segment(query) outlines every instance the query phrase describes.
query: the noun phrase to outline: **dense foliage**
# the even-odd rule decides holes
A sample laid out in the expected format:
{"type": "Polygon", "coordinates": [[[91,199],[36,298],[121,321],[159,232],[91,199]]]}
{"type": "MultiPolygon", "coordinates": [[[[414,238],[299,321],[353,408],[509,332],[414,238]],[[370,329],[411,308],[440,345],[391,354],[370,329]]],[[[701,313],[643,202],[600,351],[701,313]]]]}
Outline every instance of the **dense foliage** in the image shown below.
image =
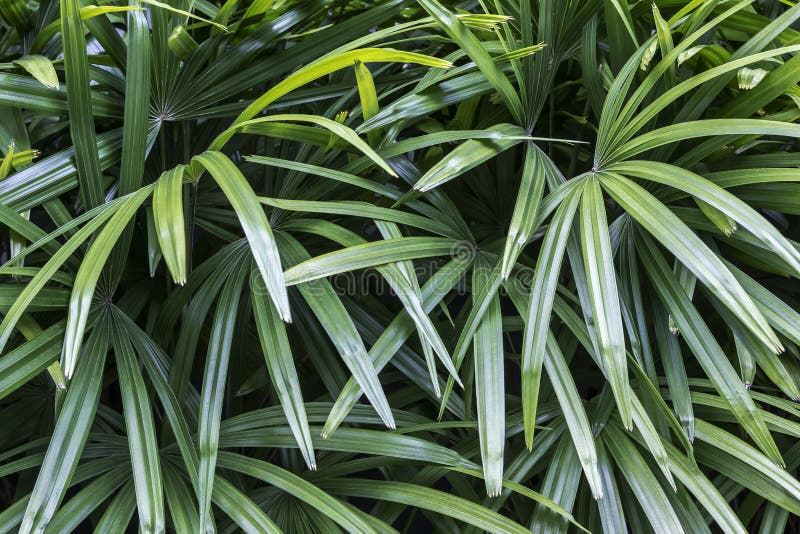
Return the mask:
{"type": "Polygon", "coordinates": [[[0,532],[34,532],[503,532],[779,532],[796,527],[800,506],[800,262],[799,233],[800,6],[780,0],[486,0],[442,3],[438,0],[137,0],[88,3],[77,0],[3,0],[0,4],[0,262],[0,532]]]}

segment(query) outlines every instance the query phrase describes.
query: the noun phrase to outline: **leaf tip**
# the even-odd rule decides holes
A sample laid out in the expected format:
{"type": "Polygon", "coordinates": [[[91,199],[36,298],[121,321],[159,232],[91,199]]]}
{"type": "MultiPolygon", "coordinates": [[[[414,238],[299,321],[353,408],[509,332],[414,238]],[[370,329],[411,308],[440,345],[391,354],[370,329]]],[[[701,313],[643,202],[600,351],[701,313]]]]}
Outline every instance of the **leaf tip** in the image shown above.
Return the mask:
{"type": "Polygon", "coordinates": [[[497,485],[489,486],[487,483],[487,496],[491,498],[496,498],[500,496],[502,492],[502,484],[503,483],[499,482],[495,484],[497,485]]]}
{"type": "Polygon", "coordinates": [[[593,497],[596,500],[603,499],[603,494],[601,478],[597,464],[593,462],[586,470],[586,474],[593,497]]]}
{"type": "Polygon", "coordinates": [[[525,446],[528,452],[532,452],[533,444],[533,432],[526,432],[525,435],[525,446]]]}
{"type": "Polygon", "coordinates": [[[290,307],[286,290],[285,285],[280,295],[273,297],[273,302],[280,318],[284,323],[290,324],[292,323],[292,319],[290,307]]]}

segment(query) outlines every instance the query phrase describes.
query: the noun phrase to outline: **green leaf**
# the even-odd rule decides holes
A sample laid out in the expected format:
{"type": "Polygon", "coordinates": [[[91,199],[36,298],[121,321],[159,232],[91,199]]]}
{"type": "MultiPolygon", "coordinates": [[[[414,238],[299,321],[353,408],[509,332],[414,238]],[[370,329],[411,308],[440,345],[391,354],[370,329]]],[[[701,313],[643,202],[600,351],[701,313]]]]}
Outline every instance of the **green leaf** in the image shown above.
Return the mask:
{"type": "Polygon", "coordinates": [[[349,531],[369,533],[376,531],[372,526],[365,522],[364,518],[345,507],[337,500],[313,485],[299,477],[283,469],[265,462],[236,454],[222,452],[219,456],[220,467],[233,470],[251,476],[275,486],[292,495],[296,498],[306,502],[332,519],[338,524],[349,531]]]}
{"type": "MultiPolygon", "coordinates": [[[[292,356],[292,352],[284,324],[280,319],[271,301],[267,300],[256,285],[251,285],[251,300],[258,334],[271,381],[279,396],[281,405],[308,467],[312,470],[316,470],[316,462],[299,380],[292,356]]],[[[251,276],[251,280],[255,279],[255,271],[251,276]]]]}
{"type": "Polygon", "coordinates": [[[38,476],[26,508],[20,529],[20,533],[40,532],[44,530],[52,519],[66,492],[81,455],[96,413],[102,387],[103,370],[109,341],[109,325],[104,321],[95,327],[83,351],[84,355],[66,395],[38,476]]]}
{"type": "Polygon", "coordinates": [[[178,25],[173,30],[168,39],[168,46],[179,58],[185,61],[188,60],[198,47],[198,43],[193,39],[184,26],[178,25]]]}
{"type": "Polygon", "coordinates": [[[115,327],[113,341],[129,445],[140,528],[144,532],[161,532],[166,528],[159,451],[150,400],[140,369],[129,340],[115,327]]]}
{"type": "Polygon", "coordinates": [[[428,510],[455,518],[477,527],[487,532],[498,533],[525,533],[529,530],[499,514],[460,497],[437,490],[402,482],[348,478],[344,479],[326,481],[322,487],[332,493],[355,497],[378,499],[395,502],[428,510]]]}
{"type": "MultiPolygon", "coordinates": [[[[378,371],[382,369],[402,346],[414,330],[414,323],[407,310],[403,310],[389,325],[370,349],[369,355],[378,371]]],[[[441,268],[428,280],[422,288],[423,306],[425,311],[429,313],[459,281],[471,262],[464,257],[457,257],[441,268]]],[[[356,403],[361,395],[362,391],[357,381],[352,377],[343,388],[333,407],[322,431],[322,436],[326,438],[330,437],[356,403]]]]}
{"type": "Polygon", "coordinates": [[[737,223],[729,216],[705,202],[695,197],[695,202],[700,209],[713,224],[722,232],[727,236],[732,235],[737,229],[737,223]]]}
{"type": "MultiPolygon", "coordinates": [[[[97,229],[116,213],[122,202],[110,203],[98,208],[96,212],[88,212],[84,217],[90,221],[61,246],[31,280],[27,283],[17,299],[9,309],[0,326],[0,349],[5,347],[13,332],[15,327],[27,308],[49,280],[67,260],[73,252],[79,248],[97,229]]],[[[62,231],[56,231],[38,241],[27,250],[29,250],[51,239],[56,235],[60,235],[62,231]]],[[[74,220],[76,224],[83,221],[79,219],[74,220]]],[[[128,201],[130,197],[122,201],[128,201]]]]}
{"type": "Polygon", "coordinates": [[[397,176],[394,170],[366,143],[351,129],[339,122],[322,117],[313,115],[291,114],[280,114],[254,119],[238,123],[236,127],[247,133],[251,127],[263,123],[282,122],[287,121],[310,122],[326,129],[346,142],[350,144],[361,152],[392,176],[397,176]]]}
{"type": "MultiPolygon", "coordinates": [[[[724,80],[723,75],[750,64],[765,60],[788,53],[800,51],[800,46],[795,45],[791,47],[783,47],[763,52],[750,54],[736,59],[732,57],[730,61],[697,74],[667,90],[656,98],[639,113],[624,130],[625,138],[629,138],[645,124],[671,103],[676,101],[681,96],[701,85],[708,82],[714,83],[718,80],[724,80]]],[[[688,52],[694,49],[689,49],[688,52]]]]}
{"type": "Polygon", "coordinates": [[[56,362],[60,354],[65,325],[65,321],[60,321],[9,352],[0,359],[0,399],[6,397],[38,375],[54,362],[56,362]]]}
{"type": "Polygon", "coordinates": [[[75,369],[82,342],[83,335],[97,284],[104,265],[119,237],[140,206],[152,191],[152,187],[145,187],[128,196],[97,236],[86,254],[76,275],[71,295],[61,362],[66,377],[70,379],[75,369]]]}
{"type": "Polygon", "coordinates": [[[20,30],[28,30],[34,23],[34,13],[26,4],[24,0],[12,0],[4,3],[0,9],[0,16],[11,26],[20,30]]]}
{"type": "Polygon", "coordinates": [[[156,182],[153,193],[153,215],[157,232],[158,242],[168,268],[175,282],[181,285],[186,284],[187,272],[186,234],[183,205],[183,186],[184,166],[180,165],[163,173],[156,182]]]}
{"type": "MultiPolygon", "coordinates": [[[[9,176],[6,180],[0,181],[0,200],[4,205],[20,211],[44,204],[73,189],[78,185],[79,181],[76,177],[80,172],[76,160],[77,150],[70,148],[59,152],[9,176]]],[[[101,168],[106,169],[119,162],[120,130],[114,130],[97,136],[97,143],[95,147],[99,154],[101,168]]]]}
{"type": "Polygon", "coordinates": [[[64,53],[64,62],[71,135],[76,156],[75,163],[77,170],[81,198],[87,209],[103,203],[104,191],[100,167],[90,93],[90,83],[86,44],[80,10],[80,0],[60,0],[61,30],[64,53]]]}
{"type": "Polygon", "coordinates": [[[284,274],[287,286],[303,284],[336,274],[401,261],[427,257],[448,256],[456,250],[457,242],[451,239],[427,237],[399,237],[355,245],[306,260],[286,270],[284,274]]]}
{"type": "Polygon", "coordinates": [[[457,147],[428,170],[414,185],[413,190],[424,192],[434,189],[485,162],[493,158],[522,141],[525,134],[521,128],[508,124],[502,124],[488,128],[503,135],[501,139],[481,139],[469,140],[457,147]]]}
{"type": "Polygon", "coordinates": [[[489,82],[497,91],[516,121],[521,122],[523,118],[523,108],[517,93],[501,69],[497,66],[480,41],[457,17],[436,0],[418,0],[419,4],[436,20],[441,27],[456,44],[461,47],[474,62],[489,82]]]}
{"type": "Polygon", "coordinates": [[[302,68],[271,88],[252,103],[238,116],[231,127],[213,141],[210,150],[218,150],[229,140],[238,124],[253,118],[271,103],[290,92],[317,79],[341,69],[352,66],[357,62],[365,63],[376,62],[391,62],[410,63],[439,68],[448,68],[452,66],[450,62],[415,53],[396,50],[388,48],[364,48],[344,52],[324,57],[302,68]]]}
{"type": "Polygon", "coordinates": [[[624,173],[654,181],[683,191],[707,203],[741,225],[762,241],[781,257],[800,275],[800,252],[766,220],[751,207],[727,191],[691,172],[672,165],[653,162],[643,163],[633,161],[615,165],[616,169],[624,173]]]}
{"type": "MultiPolygon", "coordinates": [[[[384,276],[413,319],[423,343],[423,349],[426,354],[426,361],[434,390],[440,397],[439,380],[433,356],[434,352],[450,375],[459,385],[463,386],[442,339],[424,309],[422,293],[417,277],[417,273],[414,264],[407,260],[378,268],[379,272],[384,276]]],[[[394,239],[402,237],[402,233],[396,225],[389,222],[375,221],[376,226],[385,239],[394,239]]]]}
{"type": "MultiPolygon", "coordinates": [[[[361,107],[362,117],[365,121],[369,119],[376,114],[379,110],[378,96],[373,77],[368,67],[361,62],[357,62],[354,67],[361,107]]],[[[371,130],[367,135],[371,146],[377,146],[380,139],[380,130],[371,130]]]]}
{"type": "Polygon", "coordinates": [[[657,532],[672,533],[679,533],[684,532],[681,522],[660,485],[635,447],[622,431],[613,425],[607,425],[605,431],[604,442],[631,488],[633,493],[651,524],[655,527],[657,532]]]}
{"type": "Polygon", "coordinates": [[[593,437],[585,411],[577,389],[571,376],[567,364],[555,339],[549,334],[547,344],[545,362],[545,368],[553,385],[560,405],[564,413],[566,422],[585,475],[595,498],[599,499],[603,497],[602,489],[598,467],[597,455],[593,437]]]}
{"type": "Polygon", "coordinates": [[[534,434],[540,386],[542,364],[545,358],[545,350],[553,304],[567,240],[572,229],[574,216],[579,204],[582,188],[574,188],[571,193],[561,204],[552,219],[544,238],[531,283],[531,289],[524,329],[521,355],[522,401],[526,446],[531,450],[534,434]]]}
{"type": "MultiPolygon", "coordinates": [[[[304,299],[330,338],[348,368],[387,427],[395,428],[395,422],[381,384],[361,338],[352,320],[340,300],[327,280],[319,279],[298,286],[304,299]]],[[[308,253],[295,239],[283,235],[282,252],[287,255],[288,263],[297,263],[309,257],[308,253]]]]}
{"type": "Polygon", "coordinates": [[[166,3],[163,3],[156,0],[139,0],[143,3],[162,9],[190,18],[206,23],[226,32],[228,31],[225,26],[216,22],[202,18],[188,11],[176,8],[166,3]]]}
{"type": "Polygon", "coordinates": [[[213,495],[214,503],[220,507],[243,531],[270,534],[278,534],[282,532],[272,520],[245,494],[224,478],[216,476],[213,495]]]}
{"type": "Polygon", "coordinates": [[[125,105],[123,123],[123,138],[120,173],[120,193],[124,195],[136,190],[142,185],[144,165],[148,149],[148,138],[147,134],[150,100],[150,76],[151,68],[150,35],[147,17],[142,10],[130,10],[127,15],[127,52],[125,90],[125,105]]]}
{"type": "MultiPolygon", "coordinates": [[[[171,519],[176,531],[198,531],[199,527],[199,517],[195,500],[191,490],[180,475],[178,470],[168,465],[165,465],[164,490],[167,506],[171,519]]],[[[135,499],[133,499],[134,505],[135,508],[135,499]]]]}
{"type": "Polygon", "coordinates": [[[211,331],[209,344],[202,382],[198,423],[198,435],[199,467],[198,478],[199,488],[198,493],[200,524],[205,524],[209,517],[218,451],[219,429],[232,343],[237,320],[238,307],[243,286],[248,272],[248,262],[240,260],[227,280],[220,295],[211,331]]]}
{"type": "Polygon", "coordinates": [[[632,181],[621,176],[608,174],[602,177],[602,185],[620,205],[640,224],[660,242],[705,285],[752,331],[773,350],[777,352],[781,351],[781,344],[762,315],[730,272],[713,252],[673,213],[643,188],[632,181]]]}
{"type": "Polygon", "coordinates": [[[123,464],[97,478],[83,488],[57,511],[48,527],[57,532],[71,532],[77,529],[81,523],[87,519],[90,514],[113,494],[115,490],[125,482],[130,477],[130,467],[123,464]]]}
{"type": "Polygon", "coordinates": [[[622,20],[623,24],[631,39],[634,45],[638,45],[638,41],[635,34],[629,6],[627,1],[613,0],[608,0],[622,20]]]}
{"type": "MultiPolygon", "coordinates": [[[[467,317],[453,353],[453,359],[456,370],[460,367],[482,319],[488,309],[492,299],[502,284],[502,279],[500,275],[500,263],[498,262],[488,275],[486,283],[477,291],[477,298],[473,299],[474,303],[467,317]]],[[[440,419],[444,412],[455,381],[451,377],[447,383],[446,388],[443,394],[440,409],[440,419]]]]}
{"type": "MultiPolygon", "coordinates": [[[[502,320],[499,297],[495,295],[492,299],[486,312],[475,333],[473,348],[474,352],[475,381],[479,436],[487,494],[491,497],[498,497],[502,491],[503,471],[503,459],[505,440],[505,395],[504,358],[502,328],[502,320]]],[[[473,287],[479,287],[481,283],[485,283],[486,277],[490,269],[485,259],[482,266],[473,269],[473,287]]]]}
{"type": "Polygon", "coordinates": [[[773,328],[796,344],[800,346],[800,314],[773,293],[732,264],[725,261],[726,265],[765,316],[773,328]]]}
{"type": "Polygon", "coordinates": [[[136,510],[136,498],[133,486],[133,482],[131,481],[122,486],[106,508],[103,514],[98,521],[95,530],[96,534],[113,534],[117,532],[124,531],[128,526],[136,510]]]}
{"type": "Polygon", "coordinates": [[[59,89],[59,79],[51,61],[46,57],[39,55],[25,55],[13,61],[23,68],[42,84],[51,89],[59,89]]]}
{"type": "Polygon", "coordinates": [[[652,241],[648,238],[643,238],[642,244],[636,244],[646,272],[653,282],[653,286],[680,329],[682,336],[716,389],[725,398],[737,420],[758,445],[775,463],[784,464],[780,453],[752,399],[739,379],[720,346],[698,312],[688,298],[652,241]]]}
{"type": "Polygon", "coordinates": [[[796,511],[800,502],[800,484],[798,480],[750,445],[726,431],[698,418],[696,428],[696,438],[726,453],[749,467],[767,475],[771,483],[779,490],[790,496],[791,507],[796,511]]]}
{"type": "Polygon", "coordinates": [[[665,443],[670,465],[670,469],[686,488],[690,491],[703,507],[714,519],[723,531],[727,532],[746,533],[745,528],[718,489],[694,463],[669,443],[665,443]]]}
{"type": "Polygon", "coordinates": [[[538,207],[541,200],[545,182],[544,167],[540,159],[546,157],[532,142],[527,142],[526,147],[526,155],[519,190],[506,240],[501,271],[504,279],[508,278],[515,263],[535,228],[536,218],[538,207]]]}
{"type": "Polygon", "coordinates": [[[220,152],[208,151],[193,158],[208,170],[223,191],[236,212],[248,241],[255,261],[267,289],[282,319],[287,322],[291,320],[289,305],[280,258],[268,220],[257,200],[255,194],[243,175],[227,157],[220,152]]]}
{"type": "Polygon", "coordinates": [[[632,428],[631,395],[627,372],[627,361],[625,353],[625,340],[612,253],[602,191],[599,180],[593,177],[586,180],[581,200],[580,224],[582,249],[590,302],[603,365],[607,373],[622,421],[626,428],[632,428]]]}
{"type": "Polygon", "coordinates": [[[668,327],[669,322],[666,312],[660,304],[654,304],[654,322],[657,345],[661,354],[667,383],[672,400],[674,410],[690,441],[694,441],[694,424],[695,418],[690,396],[690,392],[687,373],[679,341],[675,333],[671,332],[668,327]]]}
{"type": "Polygon", "coordinates": [[[609,156],[608,161],[614,168],[620,162],[648,150],[667,144],[694,138],[725,135],[765,135],[784,136],[796,138],[800,136],[800,125],[769,120],[749,119],[707,119],[699,121],[693,121],[670,125],[647,132],[625,144],[609,156]]]}
{"type": "MultiPolygon", "coordinates": [[[[385,456],[452,467],[467,468],[479,467],[455,451],[427,440],[395,432],[350,428],[340,428],[333,436],[314,440],[315,447],[320,450],[385,456]]],[[[239,420],[236,425],[226,423],[221,434],[220,447],[226,448],[239,447],[296,447],[297,443],[289,427],[266,424],[258,421],[253,424],[246,420],[239,420]]],[[[358,418],[373,424],[381,421],[370,413],[370,417],[358,418]]]]}
{"type": "MultiPolygon", "coordinates": [[[[571,437],[593,495],[598,499],[602,497],[602,484],[600,474],[598,470],[598,458],[593,435],[583,403],[561,349],[549,328],[545,328],[545,347],[541,348],[545,352],[542,361],[552,384],[560,407],[563,413],[571,437]]],[[[536,302],[526,302],[520,292],[515,290],[515,286],[506,284],[506,288],[514,304],[526,322],[530,319],[528,306],[536,306],[536,302]]]]}
{"type": "Polygon", "coordinates": [[[345,215],[389,222],[406,225],[446,237],[458,239],[460,235],[448,225],[425,216],[378,206],[368,202],[356,201],[324,201],[302,200],[290,200],[259,197],[259,201],[266,205],[285,210],[319,214],[324,213],[338,215],[345,215]]]}

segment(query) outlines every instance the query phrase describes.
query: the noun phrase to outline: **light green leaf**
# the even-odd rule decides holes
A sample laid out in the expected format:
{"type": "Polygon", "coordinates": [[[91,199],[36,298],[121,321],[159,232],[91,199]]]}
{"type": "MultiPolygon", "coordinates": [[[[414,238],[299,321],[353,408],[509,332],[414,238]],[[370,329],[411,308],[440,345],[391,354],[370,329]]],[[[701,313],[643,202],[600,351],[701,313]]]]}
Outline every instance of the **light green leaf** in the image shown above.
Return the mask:
{"type": "Polygon", "coordinates": [[[523,118],[523,109],[519,97],[508,79],[484,48],[480,40],[452,13],[436,0],[418,0],[419,4],[434,18],[453,41],[461,47],[474,62],[489,82],[495,88],[517,122],[521,122],[523,118]]]}
{"type": "Polygon", "coordinates": [[[41,83],[45,86],[51,89],[59,89],[59,79],[51,61],[46,57],[39,55],[26,55],[13,61],[23,68],[41,83]]]}
{"type": "Polygon", "coordinates": [[[167,266],[175,282],[181,285],[186,284],[187,270],[186,230],[185,226],[183,204],[183,186],[184,166],[180,165],[163,173],[156,182],[153,194],[153,215],[159,244],[167,266]]]}
{"type": "Polygon", "coordinates": [[[411,52],[402,51],[386,48],[362,48],[324,57],[302,68],[271,88],[252,103],[239,115],[230,128],[216,138],[210,146],[210,150],[218,150],[230,139],[239,123],[252,119],[272,102],[292,91],[317,79],[341,69],[352,66],[358,61],[363,63],[378,62],[390,62],[411,63],[440,68],[448,68],[452,66],[450,62],[411,52]]]}

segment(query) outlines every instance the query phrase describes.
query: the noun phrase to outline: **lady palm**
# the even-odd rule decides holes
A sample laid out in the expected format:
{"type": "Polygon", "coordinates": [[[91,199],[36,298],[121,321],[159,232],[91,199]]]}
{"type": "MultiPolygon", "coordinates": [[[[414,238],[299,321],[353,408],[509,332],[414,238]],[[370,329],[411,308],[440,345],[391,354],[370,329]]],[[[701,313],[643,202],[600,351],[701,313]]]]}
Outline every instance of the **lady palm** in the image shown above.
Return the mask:
{"type": "Polygon", "coordinates": [[[90,7],[75,0],[11,1],[1,5],[0,217],[7,231],[0,331],[0,471],[5,481],[0,531],[288,531],[589,531],[784,530],[800,510],[798,390],[797,223],[797,24],[800,8],[769,1],[658,1],[651,6],[614,0],[441,3],[435,0],[374,2],[119,2],[90,7]]]}

